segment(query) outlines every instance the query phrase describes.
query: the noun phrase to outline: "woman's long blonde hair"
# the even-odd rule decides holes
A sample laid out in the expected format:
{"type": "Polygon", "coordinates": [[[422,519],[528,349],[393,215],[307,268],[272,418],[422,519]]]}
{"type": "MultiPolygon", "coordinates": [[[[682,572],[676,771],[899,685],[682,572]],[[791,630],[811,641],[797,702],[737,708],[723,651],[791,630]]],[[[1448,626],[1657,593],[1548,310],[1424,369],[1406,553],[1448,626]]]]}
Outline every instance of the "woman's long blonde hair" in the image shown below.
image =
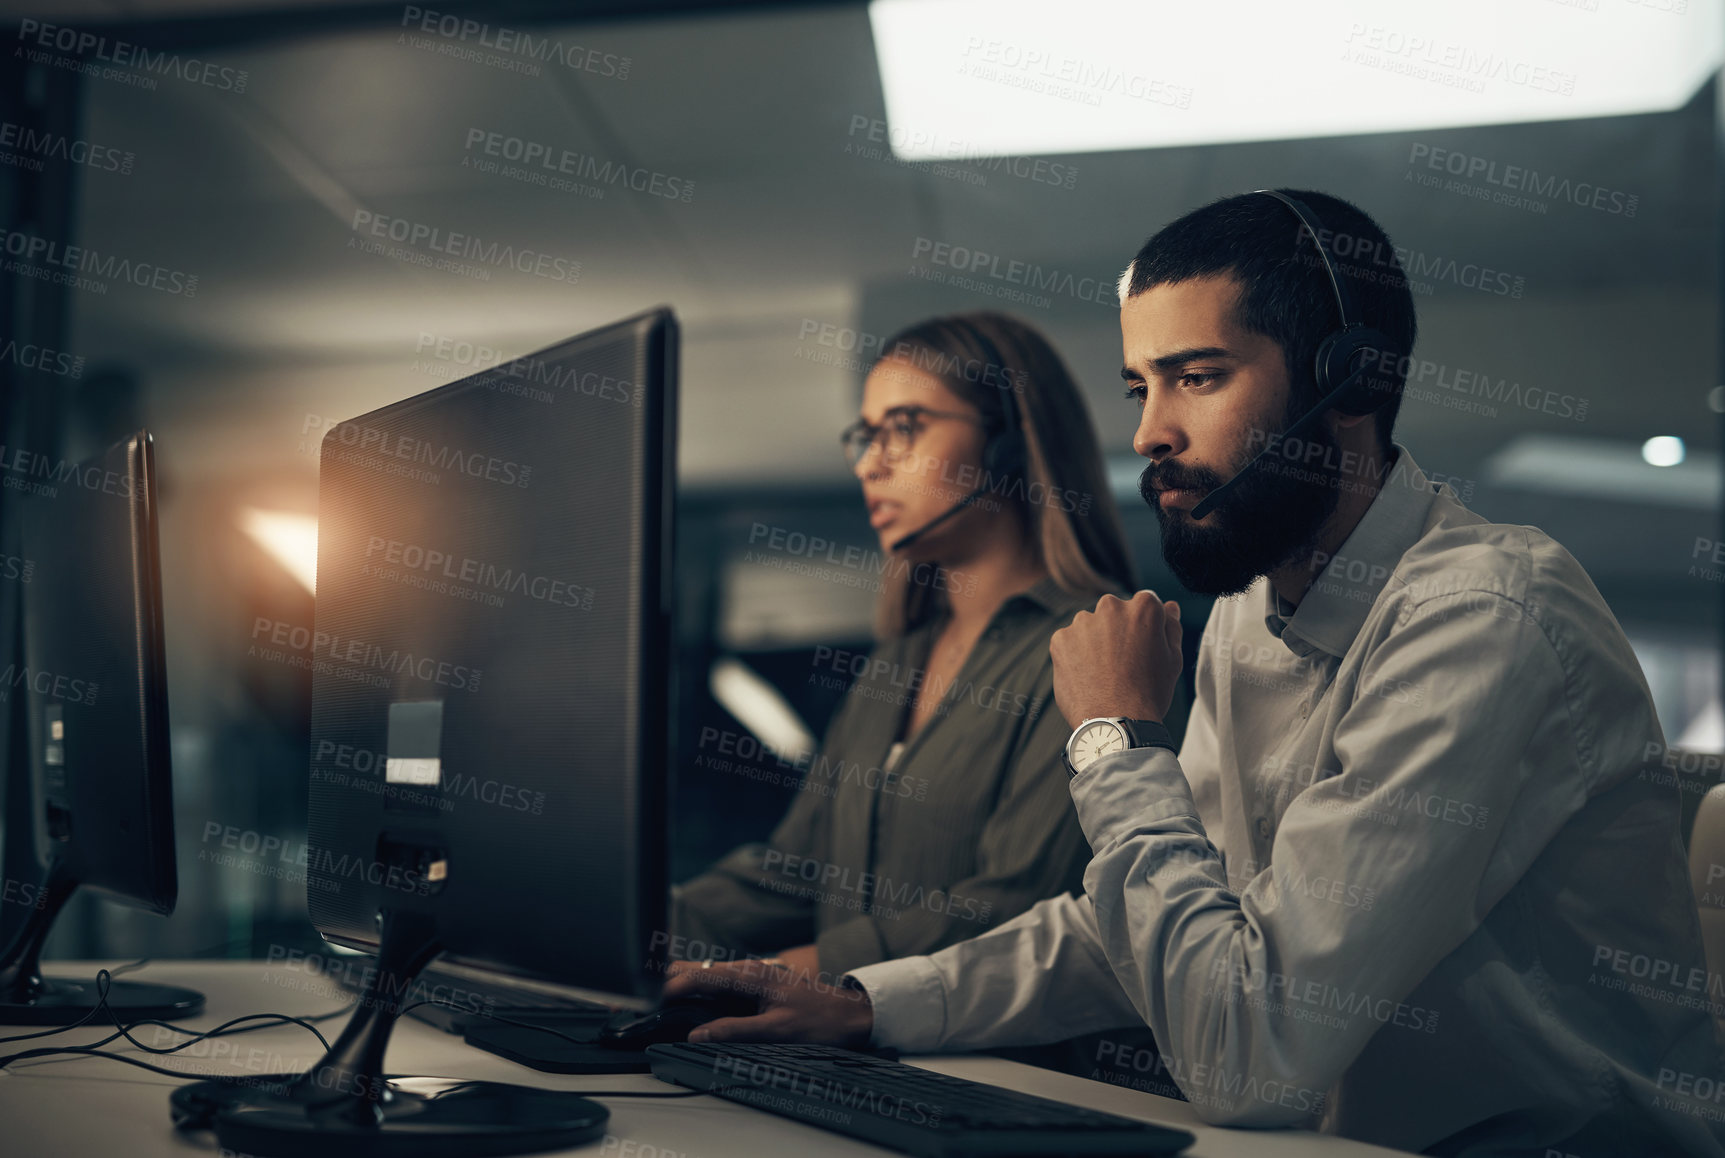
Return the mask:
{"type": "MultiPolygon", "coordinates": [[[[1039,332],[1026,323],[997,312],[981,311],[931,319],[903,330],[886,342],[876,364],[896,358],[939,378],[954,393],[978,409],[992,439],[1000,435],[1014,411],[1005,395],[1010,390],[1027,447],[1023,475],[980,481],[1018,514],[1022,530],[1038,561],[1063,590],[1096,598],[1108,592],[1128,592],[1136,588],[1131,558],[1086,403],[1060,356],[1039,332]]],[[[876,631],[882,639],[896,637],[944,611],[947,599],[939,584],[912,582],[912,568],[895,566],[887,569],[876,610],[876,631]]]]}

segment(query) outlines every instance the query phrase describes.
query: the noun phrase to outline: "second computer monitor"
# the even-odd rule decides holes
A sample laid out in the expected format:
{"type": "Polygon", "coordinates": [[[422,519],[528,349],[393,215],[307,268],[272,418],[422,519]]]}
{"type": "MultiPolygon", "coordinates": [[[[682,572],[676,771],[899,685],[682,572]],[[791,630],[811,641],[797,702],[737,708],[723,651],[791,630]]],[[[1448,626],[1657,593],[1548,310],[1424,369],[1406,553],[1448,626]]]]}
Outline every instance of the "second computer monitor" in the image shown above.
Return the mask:
{"type": "MultiPolygon", "coordinates": [[[[42,977],[36,965],[55,917],[77,889],[93,890],[111,900],[166,916],[174,911],[177,887],[155,461],[152,436],[142,430],[89,460],[55,467],[49,481],[21,503],[20,543],[25,568],[22,657],[0,657],[0,700],[18,692],[26,702],[30,755],[29,780],[31,809],[5,818],[6,839],[37,850],[41,878],[16,890],[28,906],[0,953],[0,1023],[61,1024],[93,1016],[101,993],[91,978],[42,977]]],[[[177,987],[115,980],[108,989],[103,1020],[190,1016],[204,1005],[200,993],[177,987]]]]}

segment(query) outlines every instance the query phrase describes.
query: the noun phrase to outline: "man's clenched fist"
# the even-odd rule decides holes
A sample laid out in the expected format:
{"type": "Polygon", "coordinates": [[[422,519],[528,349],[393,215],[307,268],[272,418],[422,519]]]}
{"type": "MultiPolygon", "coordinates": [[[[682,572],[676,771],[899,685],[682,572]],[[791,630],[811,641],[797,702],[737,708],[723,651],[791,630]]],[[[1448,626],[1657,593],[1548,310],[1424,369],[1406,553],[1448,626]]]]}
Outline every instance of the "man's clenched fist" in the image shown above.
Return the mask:
{"type": "Polygon", "coordinates": [[[1161,721],[1168,712],[1183,664],[1178,603],[1162,600],[1153,591],[1139,591],[1128,600],[1104,594],[1093,612],[1079,612],[1070,624],[1052,635],[1050,647],[1054,675],[1053,683],[1057,706],[1071,727],[1095,717],[1120,717],[1161,721]]]}

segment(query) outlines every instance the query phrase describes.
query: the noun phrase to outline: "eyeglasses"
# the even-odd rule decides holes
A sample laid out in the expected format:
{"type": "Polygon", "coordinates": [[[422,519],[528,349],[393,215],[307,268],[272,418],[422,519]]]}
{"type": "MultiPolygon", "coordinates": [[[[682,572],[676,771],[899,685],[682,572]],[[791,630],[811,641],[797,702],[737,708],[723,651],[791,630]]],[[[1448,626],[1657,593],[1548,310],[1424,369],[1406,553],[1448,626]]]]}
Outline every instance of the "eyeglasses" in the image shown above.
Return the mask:
{"type": "Polygon", "coordinates": [[[873,426],[860,418],[842,431],[840,437],[846,459],[854,468],[874,447],[879,446],[885,463],[896,462],[912,450],[926,418],[943,418],[954,419],[985,427],[987,423],[969,414],[933,410],[917,406],[905,406],[888,409],[880,426],[873,426]]]}

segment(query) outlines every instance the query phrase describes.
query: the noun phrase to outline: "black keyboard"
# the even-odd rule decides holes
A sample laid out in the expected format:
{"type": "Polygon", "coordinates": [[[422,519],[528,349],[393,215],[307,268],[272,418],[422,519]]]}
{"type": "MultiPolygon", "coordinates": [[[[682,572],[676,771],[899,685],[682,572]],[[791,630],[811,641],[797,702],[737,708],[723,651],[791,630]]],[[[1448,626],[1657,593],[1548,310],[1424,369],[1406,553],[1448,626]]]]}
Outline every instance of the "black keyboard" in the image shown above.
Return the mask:
{"type": "MultiPolygon", "coordinates": [[[[436,998],[449,1004],[418,1004],[407,1015],[451,1034],[464,1034],[471,1026],[489,1024],[494,1013],[516,1020],[559,1025],[569,1020],[581,1025],[591,1023],[594,1033],[616,1010],[612,1007],[566,994],[520,984],[498,976],[479,976],[432,966],[418,975],[399,1000],[404,1005],[436,998]]],[[[341,971],[337,982],[345,989],[363,995],[365,970],[354,968],[341,971]]]]}
{"type": "Polygon", "coordinates": [[[906,1153],[937,1158],[978,1155],[1158,1155],[1178,1153],[1196,1140],[1190,1133],[944,1075],[877,1056],[829,1046],[683,1043],[648,1047],[647,1054],[655,1077],[906,1153]]]}

